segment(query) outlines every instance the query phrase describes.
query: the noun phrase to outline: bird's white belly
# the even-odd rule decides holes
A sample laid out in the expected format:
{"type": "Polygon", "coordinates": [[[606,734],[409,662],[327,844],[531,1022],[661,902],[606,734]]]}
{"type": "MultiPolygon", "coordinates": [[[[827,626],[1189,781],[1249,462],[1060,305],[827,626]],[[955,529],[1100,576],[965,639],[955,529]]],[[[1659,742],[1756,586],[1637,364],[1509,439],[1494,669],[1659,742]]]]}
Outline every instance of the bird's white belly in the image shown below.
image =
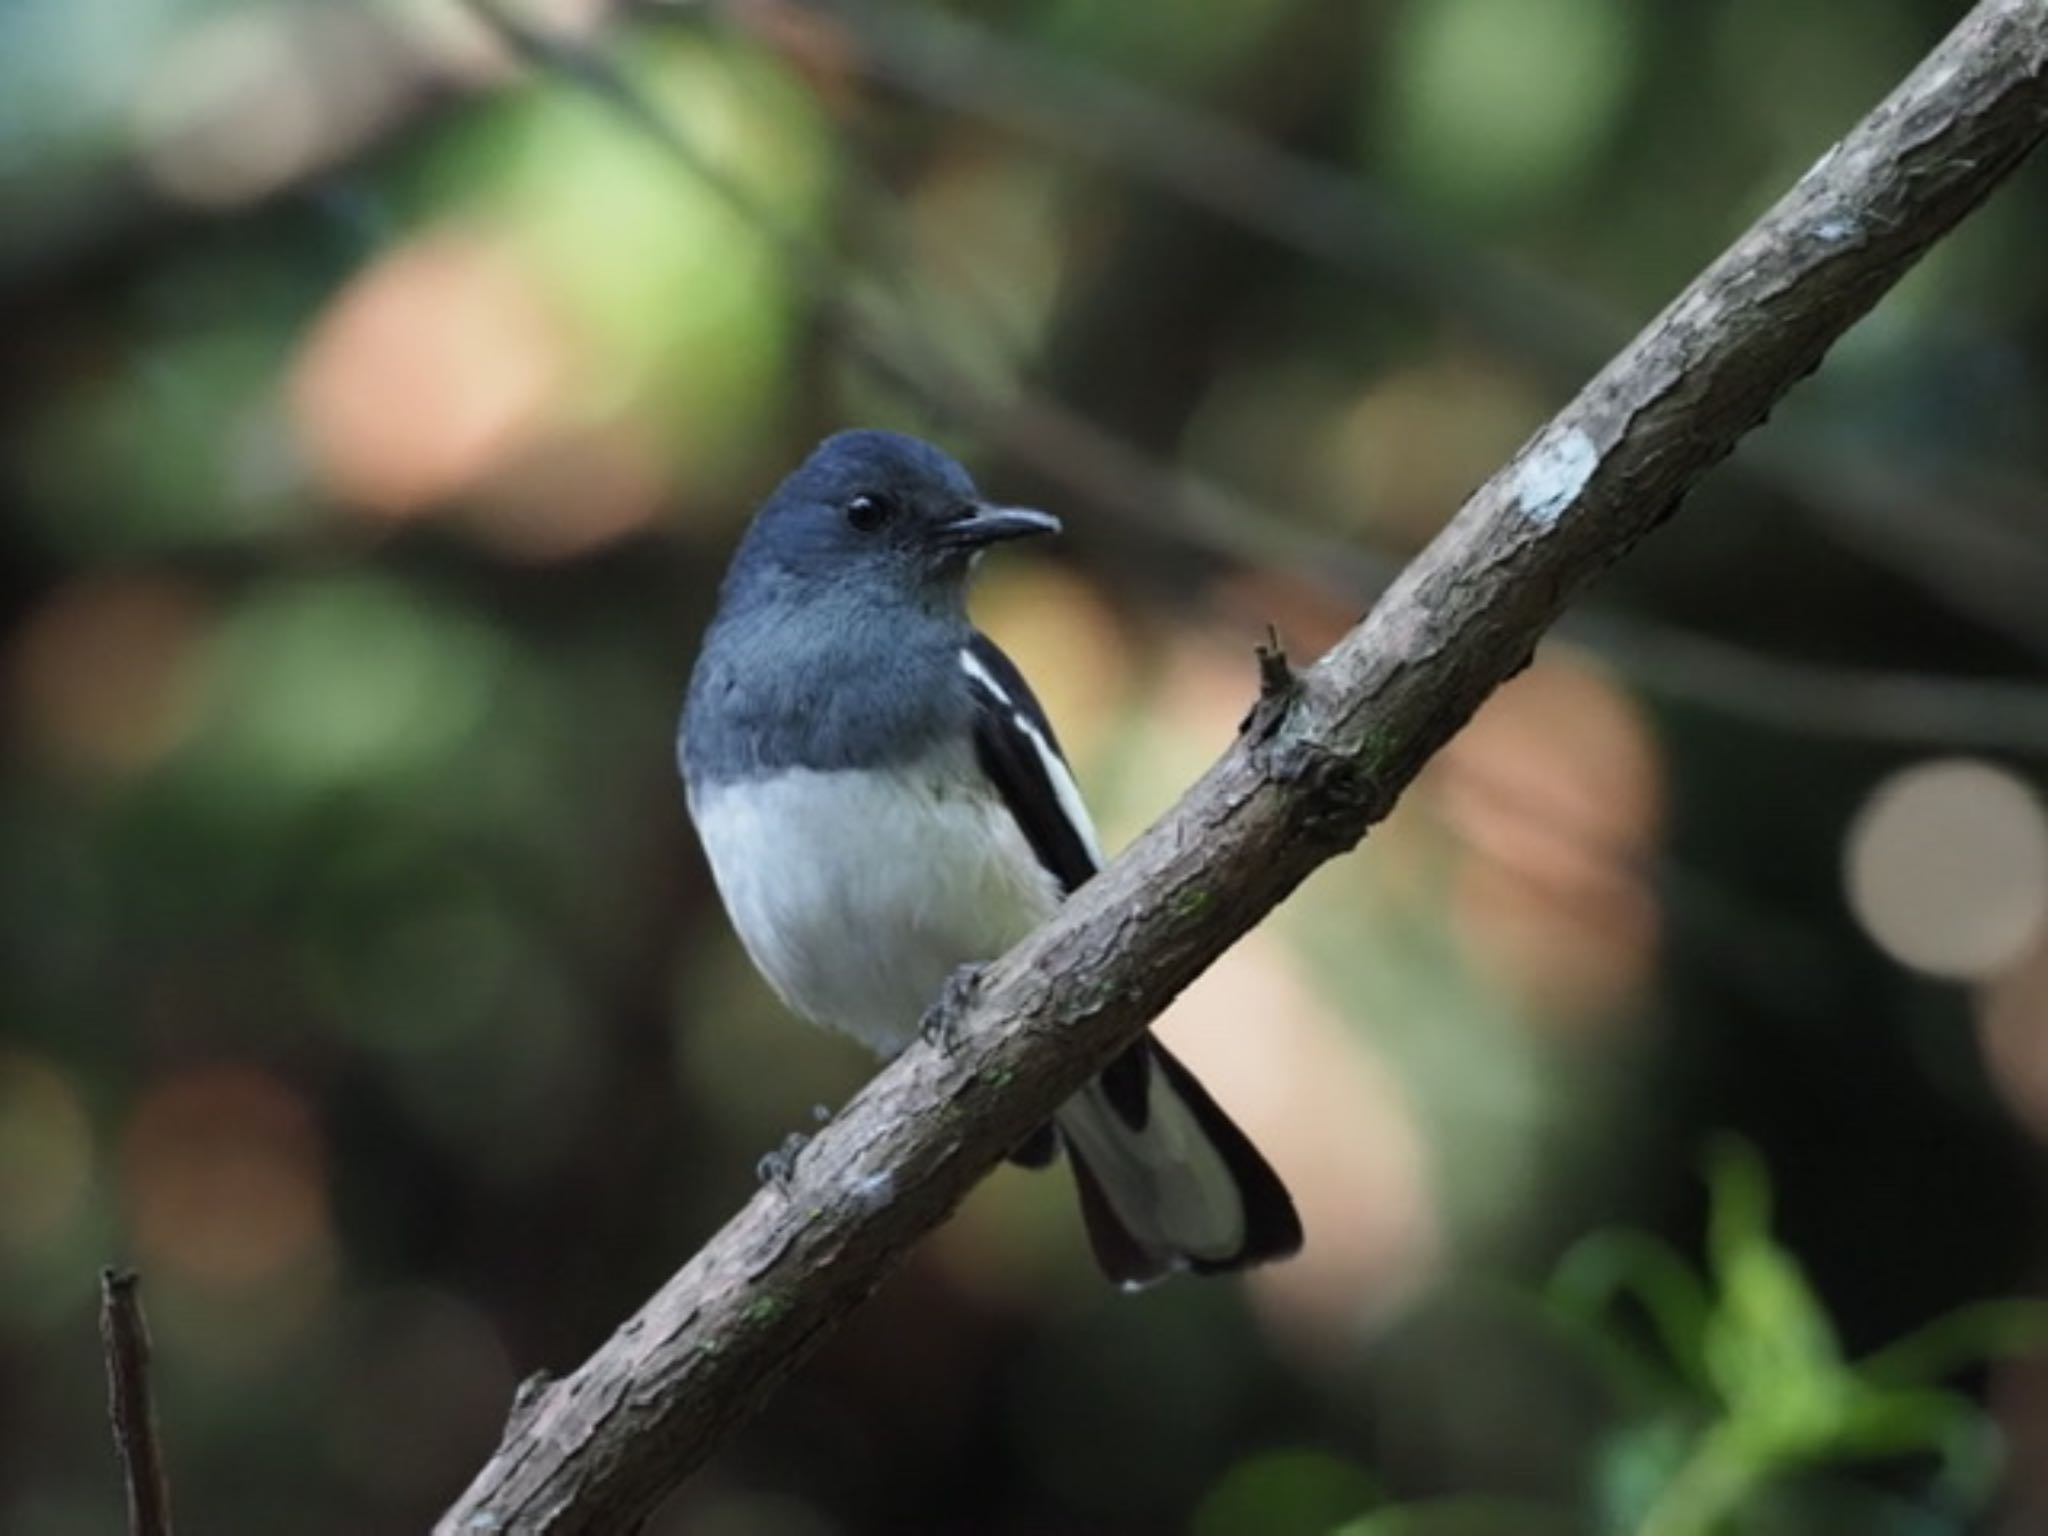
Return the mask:
{"type": "Polygon", "coordinates": [[[997,798],[961,787],[975,782],[972,763],[937,757],[921,765],[858,771],[787,770],[775,776],[713,786],[691,796],[691,810],[724,903],[751,958],[787,1005],[815,1023],[843,1030],[886,1056],[914,1039],[921,1018],[957,967],[994,959],[1041,922],[1060,900],[1059,888],[997,798]]]}

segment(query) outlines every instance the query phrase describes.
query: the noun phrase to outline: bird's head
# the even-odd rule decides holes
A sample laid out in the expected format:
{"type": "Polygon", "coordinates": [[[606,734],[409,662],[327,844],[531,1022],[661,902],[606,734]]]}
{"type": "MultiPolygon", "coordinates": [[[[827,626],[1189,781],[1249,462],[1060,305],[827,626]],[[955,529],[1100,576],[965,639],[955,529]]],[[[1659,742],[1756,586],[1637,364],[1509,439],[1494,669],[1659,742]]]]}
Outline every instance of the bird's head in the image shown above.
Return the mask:
{"type": "Polygon", "coordinates": [[[921,599],[958,597],[976,555],[994,543],[1059,530],[1059,520],[1039,511],[991,505],[982,498],[965,470],[945,453],[915,438],[887,431],[859,430],[839,433],[825,440],[776,490],[756,515],[735,568],[833,588],[869,587],[878,593],[921,599]]]}

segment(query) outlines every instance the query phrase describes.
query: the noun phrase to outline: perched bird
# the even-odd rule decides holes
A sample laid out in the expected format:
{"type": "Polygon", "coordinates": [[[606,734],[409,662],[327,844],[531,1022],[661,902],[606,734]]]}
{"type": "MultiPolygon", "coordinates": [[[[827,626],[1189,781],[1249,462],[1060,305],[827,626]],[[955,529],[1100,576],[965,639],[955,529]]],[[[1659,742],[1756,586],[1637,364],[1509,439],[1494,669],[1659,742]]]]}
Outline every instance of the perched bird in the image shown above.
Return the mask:
{"type": "MultiPolygon", "coordinates": [[[[959,968],[993,960],[1038,925],[1102,863],[1096,835],[1052,728],[1017,668],[966,616],[966,586],[977,557],[993,543],[1059,530],[1049,514],[988,504],[954,460],[914,437],[855,430],[830,437],[760,507],[733,560],[689,684],[677,748],[689,806],[725,906],[751,958],[784,1003],[811,1023],[846,1032],[887,1058],[904,1048],[959,968]]],[[[1066,1147],[1098,1263],[1114,1281],[1139,1285],[1178,1270],[1225,1272],[1294,1253],[1302,1234],[1290,1197],[1270,1166],[1185,1067],[1149,1035],[1122,1054],[1012,1157],[1042,1167],[1066,1147]]]]}

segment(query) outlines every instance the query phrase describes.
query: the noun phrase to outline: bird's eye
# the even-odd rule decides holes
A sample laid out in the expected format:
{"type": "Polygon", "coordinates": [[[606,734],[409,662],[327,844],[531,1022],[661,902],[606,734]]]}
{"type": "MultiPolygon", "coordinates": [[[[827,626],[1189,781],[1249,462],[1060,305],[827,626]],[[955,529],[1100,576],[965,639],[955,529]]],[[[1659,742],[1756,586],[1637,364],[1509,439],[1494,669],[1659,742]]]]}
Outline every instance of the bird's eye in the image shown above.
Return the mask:
{"type": "Polygon", "coordinates": [[[845,511],[849,524],[858,531],[866,532],[875,530],[887,519],[891,507],[885,499],[875,495],[863,494],[855,497],[847,503],[845,511]]]}

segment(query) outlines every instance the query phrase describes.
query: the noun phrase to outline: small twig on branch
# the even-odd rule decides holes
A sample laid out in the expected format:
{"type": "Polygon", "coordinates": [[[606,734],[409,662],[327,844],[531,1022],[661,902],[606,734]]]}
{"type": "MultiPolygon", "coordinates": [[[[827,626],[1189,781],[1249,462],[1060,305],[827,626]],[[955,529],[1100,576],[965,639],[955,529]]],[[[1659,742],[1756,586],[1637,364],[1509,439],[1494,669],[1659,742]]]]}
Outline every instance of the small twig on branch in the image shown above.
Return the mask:
{"type": "Polygon", "coordinates": [[[1256,741],[1270,740],[1301,695],[1301,681],[1290,662],[1277,626],[1268,623],[1265,639],[1255,648],[1258,676],[1258,697],[1239,725],[1240,733],[1256,741]]]}
{"type": "Polygon", "coordinates": [[[2048,133],[2048,0],[1984,0],[1928,59],[1467,502],[1361,623],[1306,672],[1274,742],[1239,741],[1174,808],[1023,944],[994,964],[954,1025],[951,1050],[913,1044],[811,1142],[787,1192],[759,1194],[585,1364],[550,1388],[440,1523],[442,1536],[628,1530],[762,1401],[1001,1157],[1149,1024],[1172,998],[1324,861],[1353,846],[1582,588],[1670,515],[1690,488],[1933,243],[1957,223],[2048,133]]]}
{"type": "Polygon", "coordinates": [[[101,1331],[108,1381],[110,1420],[126,1488],[130,1536],[171,1536],[172,1528],[166,1481],[150,1387],[151,1345],[138,1294],[139,1278],[134,1272],[106,1268],[101,1271],[101,1331]]]}

